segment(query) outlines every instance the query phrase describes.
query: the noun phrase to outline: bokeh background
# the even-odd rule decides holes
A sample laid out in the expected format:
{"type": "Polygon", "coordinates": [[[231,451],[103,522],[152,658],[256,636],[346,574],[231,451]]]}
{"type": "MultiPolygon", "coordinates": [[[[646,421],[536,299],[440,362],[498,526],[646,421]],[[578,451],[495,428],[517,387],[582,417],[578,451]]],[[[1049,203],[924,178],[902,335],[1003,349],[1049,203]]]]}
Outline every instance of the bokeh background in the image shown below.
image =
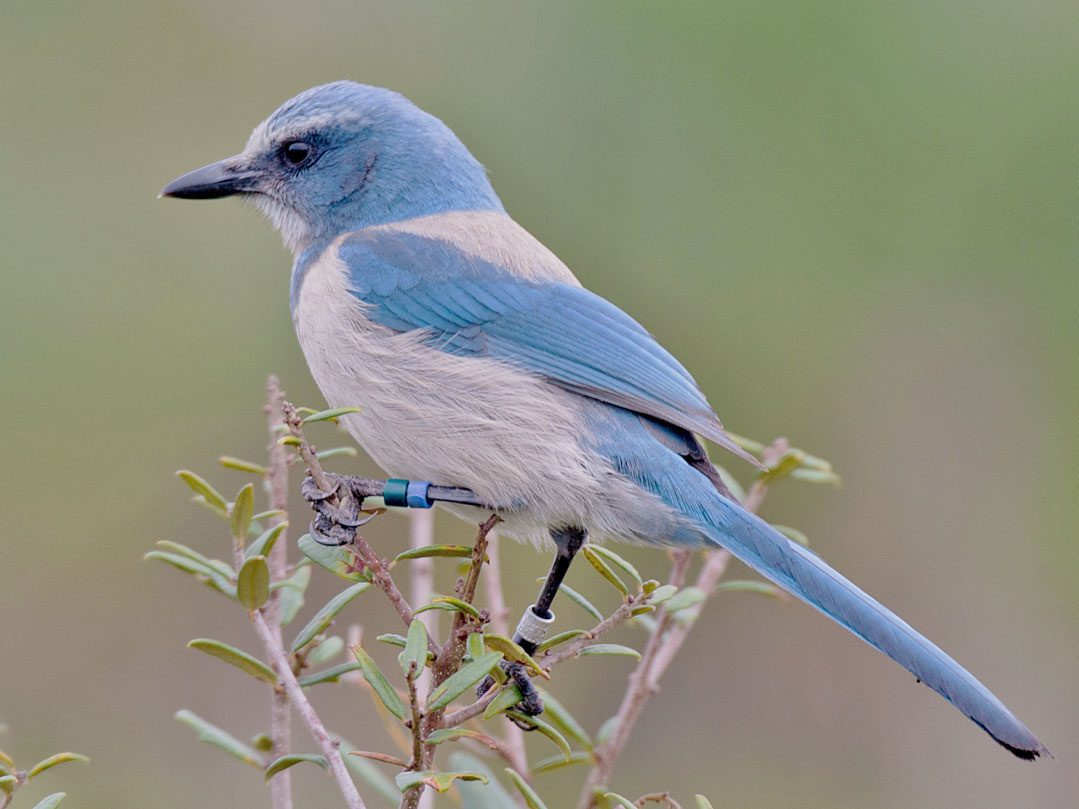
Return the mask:
{"type": "MultiPolygon", "coordinates": [[[[219,453],[257,457],[264,442],[259,408],[264,375],[276,370],[295,401],[320,404],[289,325],[288,258],[268,226],[241,204],[155,201],[157,190],[176,174],[239,150],[251,128],[282,101],[307,86],[343,77],[394,87],[448,122],[488,167],[508,209],[594,288],[634,314],[692,369],[731,429],[764,439],[779,434],[833,461],[846,480],[841,491],[788,485],[769,501],[767,517],[803,529],[823,555],[968,665],[1044,738],[1058,759],[1030,766],[1014,760],[907,674],[803,607],[744,594],[716,599],[615,774],[622,793],[669,788],[685,799],[700,790],[719,806],[1060,807],[1079,805],[1079,439],[1075,430],[1079,397],[1079,6],[1067,0],[936,0],[932,2],[440,3],[6,0],[0,34],[0,224],[3,282],[0,304],[0,720],[12,727],[2,744],[26,762],[63,748],[91,754],[93,765],[58,770],[38,791],[67,790],[75,807],[268,806],[260,775],[196,741],[170,715],[187,706],[245,738],[264,729],[263,695],[183,643],[207,635],[258,648],[241,612],[174,571],[140,561],[154,539],[173,539],[224,554],[220,525],[171,476],[176,467],[196,467],[231,492],[244,478],[212,466],[219,453]]],[[[559,694],[593,728],[615,709],[628,664],[585,660],[560,679],[559,694]]],[[[344,687],[318,695],[345,734],[377,744],[366,703],[344,687]]],[[[530,549],[508,546],[512,595],[523,605],[547,560],[530,549]]],[[[327,777],[297,768],[298,806],[338,805],[327,777]]],[[[538,781],[552,808],[570,805],[578,775],[571,770],[538,781]]],[[[405,542],[405,522],[387,517],[369,535],[391,555],[405,542]]],[[[385,631],[392,623],[373,596],[351,615],[385,631]]],[[[626,552],[653,576],[665,571],[662,553],[626,552]]],[[[464,542],[470,530],[441,516],[439,538],[464,542]]],[[[311,602],[337,587],[317,575],[311,602]]],[[[337,467],[374,471],[364,460],[337,467]]],[[[582,619],[563,606],[566,626],[582,619]]]]}

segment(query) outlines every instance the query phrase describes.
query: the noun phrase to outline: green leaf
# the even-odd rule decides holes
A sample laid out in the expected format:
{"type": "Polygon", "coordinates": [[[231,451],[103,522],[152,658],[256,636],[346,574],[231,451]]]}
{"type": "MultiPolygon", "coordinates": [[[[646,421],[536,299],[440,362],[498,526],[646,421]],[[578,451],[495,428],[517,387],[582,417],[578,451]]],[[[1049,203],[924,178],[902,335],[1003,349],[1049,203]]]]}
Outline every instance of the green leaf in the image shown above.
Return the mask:
{"type": "Polygon", "coordinates": [[[490,719],[499,714],[511,709],[523,699],[523,695],[518,686],[511,682],[506,684],[493,700],[486,707],[483,714],[483,719],[490,719]]]}
{"type": "Polygon", "coordinates": [[[546,719],[566,736],[576,742],[587,750],[591,751],[594,745],[590,736],[563,704],[547,691],[543,689],[538,689],[545,708],[544,715],[546,719]]]}
{"type": "Polygon", "coordinates": [[[180,470],[175,473],[185,483],[198,495],[202,497],[208,506],[225,516],[228,512],[228,504],[224,497],[206,481],[195,473],[188,470],[180,470]]]}
{"type": "Polygon", "coordinates": [[[505,768],[505,772],[523,797],[528,809],[547,809],[546,805],[523,777],[512,768],[505,768]]]}
{"type": "Polygon", "coordinates": [[[313,650],[306,655],[306,660],[308,665],[315,666],[329,661],[337,657],[343,651],[345,644],[343,639],[338,636],[330,636],[321,641],[313,650]]]}
{"type": "Polygon", "coordinates": [[[250,473],[260,476],[265,476],[268,472],[266,467],[253,462],[238,458],[229,456],[220,456],[218,462],[224,467],[238,471],[250,473]]]}
{"type": "Polygon", "coordinates": [[[666,584],[658,587],[652,592],[649,598],[650,603],[657,605],[662,604],[667,601],[677,593],[679,589],[674,585],[666,584]]]}
{"type": "Polygon", "coordinates": [[[696,606],[703,602],[707,596],[703,590],[694,586],[690,586],[682,589],[670,598],[666,603],[665,608],[668,614],[673,614],[696,606]]]}
{"type": "Polygon", "coordinates": [[[808,537],[802,532],[789,526],[773,525],[773,528],[791,540],[803,546],[808,547],[809,543],[808,537]]]}
{"type": "Polygon", "coordinates": [[[608,562],[619,568],[633,579],[637,585],[639,591],[643,589],[644,583],[636,568],[629,562],[619,555],[604,546],[590,544],[587,547],[594,553],[602,557],[608,562]]]}
{"type": "Polygon", "coordinates": [[[346,546],[328,546],[322,545],[313,539],[308,533],[298,539],[298,546],[305,556],[315,563],[341,578],[351,582],[370,581],[370,573],[359,569],[360,559],[346,546]]]}
{"type": "Polygon", "coordinates": [[[790,475],[792,479],[814,484],[832,485],[838,487],[842,485],[842,477],[833,472],[815,469],[801,468],[793,471],[790,475]]]}
{"type": "Polygon", "coordinates": [[[714,809],[712,803],[704,796],[698,794],[694,796],[696,809],[714,809]]]}
{"type": "Polygon", "coordinates": [[[604,793],[604,798],[609,801],[613,801],[625,809],[639,809],[636,805],[628,799],[616,793],[610,792],[604,793]]]}
{"type": "Polygon", "coordinates": [[[274,745],[273,739],[269,736],[265,734],[259,734],[251,739],[251,743],[253,747],[261,752],[269,752],[273,749],[274,745]]]}
{"type": "Polygon", "coordinates": [[[267,782],[279,773],[293,766],[302,762],[308,762],[316,764],[324,769],[328,769],[328,763],[325,756],[313,754],[290,754],[279,757],[266,767],[264,777],[267,782]]]}
{"type": "Polygon", "coordinates": [[[485,647],[483,642],[484,638],[483,633],[479,632],[473,632],[468,635],[466,642],[466,651],[469,658],[476,659],[485,653],[485,647]]]}
{"type": "Polygon", "coordinates": [[[326,421],[332,421],[336,422],[339,417],[343,415],[362,412],[360,408],[356,407],[340,407],[319,411],[305,417],[302,421],[303,425],[326,421]]]}
{"type": "Polygon", "coordinates": [[[245,557],[248,558],[257,555],[268,557],[276,542],[283,532],[288,526],[288,522],[281,522],[268,529],[257,538],[245,551],[245,557]]]}
{"type": "Polygon", "coordinates": [[[291,646],[291,651],[295,653],[304,647],[328,627],[339,612],[355,598],[371,586],[370,582],[360,582],[347,588],[332,599],[315,615],[296,637],[291,646]]]}
{"type": "Polygon", "coordinates": [[[406,770],[398,773],[395,777],[395,781],[402,794],[415,786],[426,785],[441,793],[447,792],[456,780],[469,781],[476,781],[486,784],[488,780],[487,776],[477,772],[441,772],[429,770],[421,771],[406,770]]]}
{"type": "Polygon", "coordinates": [[[387,776],[370,761],[358,756],[349,754],[357,749],[342,737],[340,744],[345,766],[367,783],[388,802],[395,806],[400,802],[400,794],[395,785],[387,776]]]}
{"type": "Polygon", "coordinates": [[[403,649],[407,644],[407,640],[404,636],[394,633],[386,633],[376,637],[377,641],[402,648],[403,649]]]}
{"type": "Polygon", "coordinates": [[[506,660],[522,663],[536,675],[547,678],[547,674],[532,657],[518,644],[509,638],[498,634],[488,633],[483,636],[484,645],[494,651],[501,652],[506,660]]]}
{"type": "Polygon", "coordinates": [[[433,731],[428,735],[424,741],[426,744],[435,745],[449,741],[453,741],[462,738],[471,738],[489,747],[493,745],[492,749],[497,749],[497,743],[490,737],[477,731],[462,727],[452,727],[433,731]]]}
{"type": "Polygon", "coordinates": [[[44,798],[35,805],[32,809],[55,809],[66,796],[66,793],[62,792],[58,792],[49,795],[44,798]]]}
{"type": "Polygon", "coordinates": [[[186,557],[204,566],[227,580],[235,578],[236,573],[232,566],[221,560],[208,558],[197,551],[179,543],[164,540],[154,543],[157,547],[167,552],[186,557]]]}
{"type": "Polygon", "coordinates": [[[370,656],[360,647],[354,647],[353,650],[362,674],[385,707],[395,716],[403,721],[406,716],[406,708],[400,697],[370,656]]]}
{"type": "Polygon", "coordinates": [[[752,454],[759,456],[766,448],[764,444],[755,440],[732,433],[728,431],[727,435],[732,440],[742,449],[752,454]]]}
{"type": "Polygon", "coordinates": [[[258,610],[265,604],[269,596],[270,577],[268,564],[264,556],[253,556],[245,561],[238,574],[236,589],[238,600],[251,612],[258,610]]]}
{"type": "MultiPolygon", "coordinates": [[[[585,611],[599,622],[603,621],[604,617],[600,611],[584,596],[566,584],[562,584],[559,592],[565,595],[573,601],[585,611]]],[[[542,577],[539,581],[543,581],[542,577]]]]}
{"type": "Polygon", "coordinates": [[[426,664],[428,649],[428,637],[425,625],[418,619],[414,619],[409,626],[404,650],[400,657],[400,662],[405,676],[417,676],[423,671],[426,664]]]}
{"type": "Polygon", "coordinates": [[[790,448],[774,463],[769,465],[767,470],[759,473],[758,478],[763,483],[771,484],[788,477],[803,464],[805,453],[795,448],[790,448]]]}
{"type": "Polygon", "coordinates": [[[562,751],[567,761],[572,753],[569,743],[557,729],[537,717],[524,714],[514,710],[507,710],[506,715],[520,722],[531,726],[537,731],[549,739],[562,751]]]}
{"type": "Polygon", "coordinates": [[[45,771],[60,764],[76,761],[89,763],[89,758],[81,754],[69,752],[63,752],[51,756],[39,762],[31,768],[27,773],[27,778],[31,779],[45,771]]]}
{"type": "Polygon", "coordinates": [[[515,798],[510,795],[484,761],[472,754],[456,750],[449,754],[449,765],[454,770],[463,770],[480,772],[489,778],[487,785],[476,782],[461,782],[458,786],[464,809],[517,809],[518,804],[515,798]]]}
{"type": "Polygon", "coordinates": [[[391,566],[402,561],[424,558],[437,557],[471,558],[473,547],[465,545],[454,545],[436,544],[409,549],[397,555],[391,563],[391,566]]]}
{"type": "Polygon", "coordinates": [[[638,660],[642,659],[640,653],[629,647],[617,644],[594,644],[583,649],[580,654],[583,656],[625,656],[634,658],[638,660]]]}
{"type": "Polygon", "coordinates": [[[629,595],[629,590],[625,584],[618,576],[601,556],[595,552],[594,546],[587,544],[582,548],[582,552],[586,559],[595,570],[624,596],[629,595]]]}
{"type": "Polygon", "coordinates": [[[280,509],[273,509],[265,511],[253,515],[252,520],[255,522],[260,522],[267,519],[285,516],[287,512],[280,509]]]}
{"type": "Polygon", "coordinates": [[[299,678],[298,683],[303,687],[308,687],[324,683],[338,682],[341,676],[361,668],[359,662],[346,662],[306,676],[299,678]]]}
{"type": "Polygon", "coordinates": [[[279,589],[278,599],[279,617],[279,625],[283,627],[292,622],[305,601],[305,592],[311,578],[312,570],[309,565],[302,565],[297,568],[291,577],[275,584],[279,589]]]}
{"type": "Polygon", "coordinates": [[[573,753],[567,758],[561,755],[557,755],[543,759],[535,764],[532,768],[533,773],[536,774],[558,770],[567,767],[581,765],[588,765],[592,763],[593,759],[590,753],[578,751],[573,753]]]}
{"type": "Polygon", "coordinates": [[[587,634],[587,630],[577,629],[565,631],[557,634],[545,640],[537,646],[537,653],[543,652],[556,646],[581,636],[587,634]]]}
{"type": "Polygon", "coordinates": [[[230,528],[233,538],[239,543],[246,541],[254,512],[254,492],[253,485],[248,483],[238,493],[230,514],[230,528]]]}
{"type": "Polygon", "coordinates": [[[488,672],[502,660],[503,656],[501,652],[493,652],[484,655],[464,665],[440,685],[433,690],[428,701],[428,710],[432,711],[444,708],[460,695],[477,684],[486,676],[488,672]]]}
{"type": "Polygon", "coordinates": [[[440,596],[433,599],[431,603],[419,608],[414,611],[414,615],[435,609],[446,611],[460,612],[468,615],[479,621],[480,619],[480,613],[475,607],[460,599],[449,596],[440,596]]]}
{"type": "Polygon", "coordinates": [[[263,766],[258,753],[253,749],[235,738],[220,728],[208,722],[187,709],[178,711],[175,715],[176,720],[192,728],[198,735],[199,740],[217,747],[223,750],[241,761],[261,770],[263,766]]]}
{"type": "Polygon", "coordinates": [[[715,588],[715,592],[727,591],[736,592],[750,592],[782,599],[782,591],[774,585],[768,582],[752,580],[731,580],[720,584],[715,588]]]}
{"type": "Polygon", "coordinates": [[[189,648],[197,649],[218,658],[255,678],[271,685],[276,685],[277,681],[276,673],[266,664],[252,656],[223,642],[211,639],[194,639],[187,644],[189,648]]]}
{"type": "Polygon", "coordinates": [[[10,794],[10,787],[18,782],[17,776],[6,774],[4,775],[0,775],[0,790],[10,794]]]}
{"type": "Polygon", "coordinates": [[[159,560],[189,574],[196,576],[199,580],[231,598],[236,598],[235,586],[212,569],[192,559],[176,554],[159,551],[150,551],[143,556],[143,560],[159,560]]]}
{"type": "Polygon", "coordinates": [[[358,453],[354,447],[344,446],[320,450],[315,453],[317,459],[321,461],[341,456],[350,457],[356,457],[358,453]]]}

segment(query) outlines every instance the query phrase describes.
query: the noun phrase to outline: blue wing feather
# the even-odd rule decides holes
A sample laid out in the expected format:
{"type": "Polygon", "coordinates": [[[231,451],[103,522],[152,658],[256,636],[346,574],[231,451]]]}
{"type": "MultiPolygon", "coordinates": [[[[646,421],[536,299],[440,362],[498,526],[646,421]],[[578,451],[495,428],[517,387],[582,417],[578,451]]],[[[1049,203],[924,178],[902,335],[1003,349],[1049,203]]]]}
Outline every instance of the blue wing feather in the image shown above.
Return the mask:
{"type": "Polygon", "coordinates": [[[566,389],[668,422],[701,435],[749,459],[728,436],[691,374],[631,317],[610,302],[583,288],[566,283],[525,281],[497,265],[463,253],[445,242],[409,234],[358,232],[342,244],[338,254],[347,265],[353,293],[368,306],[367,315],[376,322],[397,331],[427,330],[431,345],[453,354],[491,357],[537,373],[566,389]]]}

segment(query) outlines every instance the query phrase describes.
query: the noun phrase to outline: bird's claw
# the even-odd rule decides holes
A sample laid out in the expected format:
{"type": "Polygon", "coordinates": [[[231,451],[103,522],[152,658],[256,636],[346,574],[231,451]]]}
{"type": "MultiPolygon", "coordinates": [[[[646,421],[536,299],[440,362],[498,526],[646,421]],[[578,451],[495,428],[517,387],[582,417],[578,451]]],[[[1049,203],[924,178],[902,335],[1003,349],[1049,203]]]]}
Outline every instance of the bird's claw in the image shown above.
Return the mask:
{"type": "Polygon", "coordinates": [[[309,476],[304,479],[301,486],[302,495],[316,513],[315,519],[310,525],[310,535],[321,544],[331,546],[338,546],[352,543],[355,538],[356,530],[373,518],[374,514],[364,514],[362,503],[352,492],[344,477],[324,472],[325,481],[332,487],[328,490],[323,489],[309,476]],[[338,506],[330,502],[331,498],[337,498],[338,506]]]}
{"type": "MultiPolygon", "coordinates": [[[[522,699],[514,706],[514,710],[527,716],[537,716],[544,711],[543,702],[524,665],[519,662],[501,661],[500,666],[509,678],[518,688],[522,695],[522,699]]],[[[494,679],[489,675],[477,686],[476,693],[477,697],[483,696],[494,684],[494,679]]],[[[523,730],[528,731],[536,730],[536,725],[527,723],[509,716],[510,721],[523,730]]]]}

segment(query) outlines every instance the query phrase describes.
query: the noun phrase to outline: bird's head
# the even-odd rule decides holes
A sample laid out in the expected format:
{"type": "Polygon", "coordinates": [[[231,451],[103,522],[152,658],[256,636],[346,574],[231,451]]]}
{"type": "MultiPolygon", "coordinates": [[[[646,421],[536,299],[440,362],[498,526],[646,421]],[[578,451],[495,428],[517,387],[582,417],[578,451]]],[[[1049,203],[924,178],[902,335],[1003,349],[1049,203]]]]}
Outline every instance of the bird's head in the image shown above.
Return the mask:
{"type": "Polygon", "coordinates": [[[449,211],[503,209],[488,180],[485,171],[448,127],[396,92],[346,81],[314,87],[289,100],[255,129],[242,153],[183,175],[166,186],[160,195],[186,199],[209,199],[235,195],[246,197],[268,216],[294,254],[313,243],[364,227],[449,211]]]}

